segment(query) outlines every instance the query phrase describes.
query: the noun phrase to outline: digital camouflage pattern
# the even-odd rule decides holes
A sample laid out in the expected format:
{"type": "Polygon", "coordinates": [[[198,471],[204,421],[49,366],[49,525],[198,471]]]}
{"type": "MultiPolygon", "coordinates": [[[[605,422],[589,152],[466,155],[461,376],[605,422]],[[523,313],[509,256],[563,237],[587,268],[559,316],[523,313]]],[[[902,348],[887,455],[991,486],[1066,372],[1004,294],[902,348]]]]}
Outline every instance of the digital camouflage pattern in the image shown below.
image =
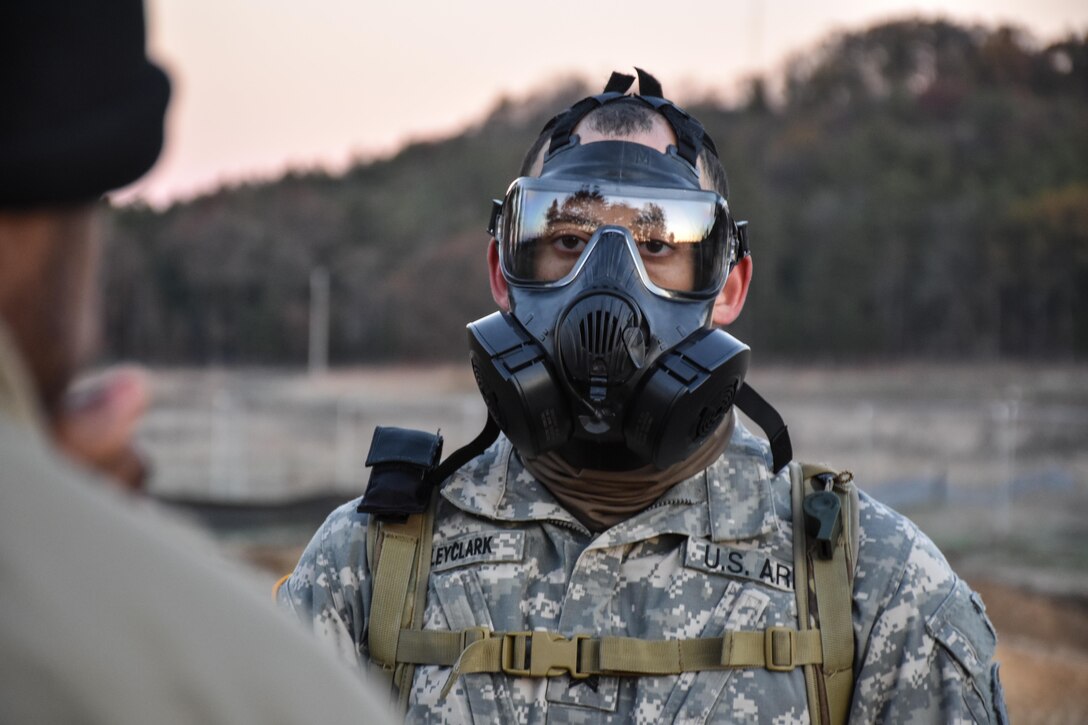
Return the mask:
{"type": "MultiPolygon", "coordinates": [[[[796,625],[789,471],[771,475],[769,447],[738,424],[727,451],[708,470],[676,485],[651,507],[595,537],[555,501],[547,490],[527,472],[504,436],[444,483],[436,517],[432,574],[428,586],[425,628],[457,630],[481,625],[496,631],[544,630],[653,639],[717,636],[724,631],[796,625]]],[[[852,722],[1003,722],[1004,704],[993,656],[996,637],[979,598],[952,571],[935,546],[908,520],[862,493],[860,501],[860,552],[854,587],[855,681],[852,722]]],[[[463,676],[446,699],[439,696],[451,668],[421,665],[416,671],[407,718],[410,722],[596,723],[717,722],[809,723],[803,670],[735,669],[653,677],[519,678],[483,673],[463,676]]],[[[279,591],[278,598],[346,657],[362,666],[367,662],[366,635],[370,597],[366,551],[366,518],[354,501],[334,511],[309,544],[292,576],[279,591]]]]}

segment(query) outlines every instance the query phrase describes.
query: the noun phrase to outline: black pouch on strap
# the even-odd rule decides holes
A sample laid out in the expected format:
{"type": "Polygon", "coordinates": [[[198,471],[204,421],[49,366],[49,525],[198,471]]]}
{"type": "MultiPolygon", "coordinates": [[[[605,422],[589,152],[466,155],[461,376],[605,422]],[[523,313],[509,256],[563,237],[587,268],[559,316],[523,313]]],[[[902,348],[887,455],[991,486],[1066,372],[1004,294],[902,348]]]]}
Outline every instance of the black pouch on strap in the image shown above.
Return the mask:
{"type": "Polygon", "coordinates": [[[357,511],[393,519],[402,519],[426,510],[434,483],[430,476],[441,459],[443,440],[440,435],[422,431],[390,427],[376,427],[365,465],[372,468],[368,485],[357,511]]]}

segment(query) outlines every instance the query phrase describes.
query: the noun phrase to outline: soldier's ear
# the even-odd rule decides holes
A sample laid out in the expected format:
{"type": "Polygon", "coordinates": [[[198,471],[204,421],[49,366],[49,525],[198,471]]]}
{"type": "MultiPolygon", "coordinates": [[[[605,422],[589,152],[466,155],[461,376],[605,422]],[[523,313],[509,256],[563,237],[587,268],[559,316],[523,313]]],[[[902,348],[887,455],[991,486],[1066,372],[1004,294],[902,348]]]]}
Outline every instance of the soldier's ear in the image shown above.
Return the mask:
{"type": "Polygon", "coordinates": [[[717,326],[725,326],[735,321],[739,315],[745,302],[752,275],[752,256],[745,256],[732,269],[722,290],[715,301],[713,312],[713,323],[717,326]]]}
{"type": "Polygon", "coordinates": [[[510,308],[507,282],[501,271],[499,257],[497,241],[493,238],[489,245],[487,255],[490,285],[494,301],[502,311],[509,312],[510,308]]]}

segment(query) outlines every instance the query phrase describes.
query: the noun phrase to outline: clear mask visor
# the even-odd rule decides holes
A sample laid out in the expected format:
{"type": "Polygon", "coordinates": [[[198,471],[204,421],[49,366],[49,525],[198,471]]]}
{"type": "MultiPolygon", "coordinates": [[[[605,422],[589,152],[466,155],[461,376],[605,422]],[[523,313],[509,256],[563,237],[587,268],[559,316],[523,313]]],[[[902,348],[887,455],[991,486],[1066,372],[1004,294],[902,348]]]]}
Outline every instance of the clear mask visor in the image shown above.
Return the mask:
{"type": "Polygon", "coordinates": [[[515,285],[544,287],[565,285],[575,278],[593,247],[600,239],[599,229],[615,226],[629,233],[643,280],[652,291],[669,295],[700,297],[718,294],[736,252],[737,241],[726,202],[715,192],[575,182],[545,181],[533,178],[516,179],[505,199],[498,229],[503,273],[515,285]]]}

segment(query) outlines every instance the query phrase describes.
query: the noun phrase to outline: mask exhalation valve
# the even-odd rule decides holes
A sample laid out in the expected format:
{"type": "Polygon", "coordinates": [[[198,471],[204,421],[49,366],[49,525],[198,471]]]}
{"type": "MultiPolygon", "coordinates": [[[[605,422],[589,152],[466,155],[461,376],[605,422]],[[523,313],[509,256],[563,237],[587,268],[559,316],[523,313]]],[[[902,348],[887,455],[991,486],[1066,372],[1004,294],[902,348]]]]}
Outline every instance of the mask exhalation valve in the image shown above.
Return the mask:
{"type": "Polygon", "coordinates": [[[558,326],[558,347],[567,379],[578,394],[595,412],[581,422],[601,434],[612,427],[613,406],[616,401],[611,400],[617,388],[625,384],[642,365],[646,356],[645,335],[641,329],[642,319],[636,308],[624,298],[613,294],[599,293],[584,297],[573,304],[562,317],[558,326]]]}

